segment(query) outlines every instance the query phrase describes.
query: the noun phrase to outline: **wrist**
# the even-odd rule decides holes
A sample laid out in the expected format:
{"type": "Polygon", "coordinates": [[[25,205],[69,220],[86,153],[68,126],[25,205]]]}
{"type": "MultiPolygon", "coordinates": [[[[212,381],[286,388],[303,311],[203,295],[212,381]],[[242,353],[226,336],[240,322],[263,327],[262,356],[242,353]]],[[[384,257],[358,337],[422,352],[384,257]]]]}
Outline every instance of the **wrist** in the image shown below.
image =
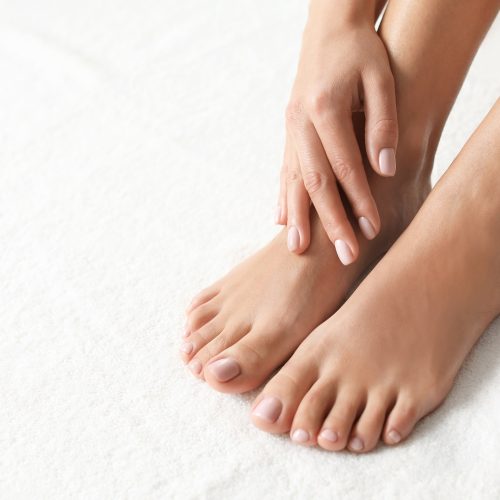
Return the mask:
{"type": "Polygon", "coordinates": [[[348,26],[369,26],[374,27],[374,23],[376,19],[377,11],[379,0],[310,0],[309,9],[308,23],[312,23],[332,29],[348,26]]]}

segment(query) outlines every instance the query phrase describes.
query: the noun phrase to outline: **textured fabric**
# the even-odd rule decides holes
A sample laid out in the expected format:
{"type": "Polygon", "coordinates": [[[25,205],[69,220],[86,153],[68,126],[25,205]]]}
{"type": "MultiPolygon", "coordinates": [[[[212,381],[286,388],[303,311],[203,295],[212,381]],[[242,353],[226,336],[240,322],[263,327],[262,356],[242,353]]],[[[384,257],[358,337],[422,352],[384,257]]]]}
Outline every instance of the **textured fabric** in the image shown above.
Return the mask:
{"type": "MultiPolygon", "coordinates": [[[[123,0],[109,1],[87,0],[4,0],[0,2],[0,284],[0,497],[5,498],[208,498],[381,498],[499,498],[500,428],[500,322],[496,321],[469,357],[445,405],[419,425],[410,441],[394,449],[381,448],[368,455],[334,454],[292,445],[289,439],[262,433],[249,424],[248,411],[253,394],[238,396],[220,395],[189,375],[177,357],[185,307],[190,297],[267,241],[277,231],[272,222],[283,141],[283,111],[293,77],[307,4],[297,0],[123,0]]],[[[446,128],[436,161],[437,180],[499,94],[498,62],[494,57],[500,41],[498,23],[479,52],[446,128]]]]}

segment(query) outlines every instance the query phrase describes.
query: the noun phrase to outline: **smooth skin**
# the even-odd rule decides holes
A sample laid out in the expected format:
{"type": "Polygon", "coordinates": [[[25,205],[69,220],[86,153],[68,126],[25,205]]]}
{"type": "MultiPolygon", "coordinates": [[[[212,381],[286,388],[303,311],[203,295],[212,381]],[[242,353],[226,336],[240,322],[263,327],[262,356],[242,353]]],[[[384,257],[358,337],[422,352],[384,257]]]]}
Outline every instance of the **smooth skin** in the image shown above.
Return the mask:
{"type": "Polygon", "coordinates": [[[366,239],[372,239],[380,232],[380,216],[368,182],[362,157],[353,124],[352,112],[365,111],[366,157],[373,170],[384,177],[395,175],[398,131],[394,81],[384,45],[373,26],[382,6],[373,0],[341,0],[337,2],[326,0],[311,0],[297,73],[286,113],[286,141],[279,201],[276,222],[288,225],[287,245],[290,251],[300,254],[306,250],[310,241],[309,213],[311,200],[328,236],[335,247],[340,261],[345,265],[352,264],[359,256],[358,241],[341,199],[339,188],[345,193],[363,235],[366,239]]]}
{"type": "Polygon", "coordinates": [[[269,432],[289,432],[292,440],[303,445],[317,445],[336,452],[346,447],[355,453],[373,450],[381,436],[387,444],[396,444],[407,438],[418,421],[439,406],[448,393],[465,357],[486,327],[500,312],[500,186],[498,182],[500,159],[500,102],[497,102],[425,203],[406,231],[338,312],[312,332],[277,375],[268,383],[253,405],[252,420],[258,427],[269,432]]]}

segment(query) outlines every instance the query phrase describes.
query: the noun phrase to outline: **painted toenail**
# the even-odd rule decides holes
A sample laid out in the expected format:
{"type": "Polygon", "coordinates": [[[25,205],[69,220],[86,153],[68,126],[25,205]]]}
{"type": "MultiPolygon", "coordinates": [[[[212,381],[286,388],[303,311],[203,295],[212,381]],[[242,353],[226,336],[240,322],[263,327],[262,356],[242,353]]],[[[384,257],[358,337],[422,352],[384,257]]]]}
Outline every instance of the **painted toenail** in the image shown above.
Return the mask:
{"type": "Polygon", "coordinates": [[[359,438],[357,437],[353,437],[349,443],[349,448],[357,452],[362,451],[364,447],[363,441],[359,438]]]}
{"type": "Polygon", "coordinates": [[[304,443],[308,441],[309,439],[309,433],[302,429],[296,429],[292,434],[291,439],[292,437],[292,441],[300,443],[304,443]]]}
{"type": "Polygon", "coordinates": [[[390,148],[385,148],[380,151],[379,156],[379,165],[381,173],[386,176],[394,176],[396,172],[396,158],[394,149],[390,148]]]}
{"type": "Polygon", "coordinates": [[[336,442],[338,439],[338,434],[335,432],[329,429],[324,429],[322,432],[321,430],[320,437],[323,439],[327,440],[331,442],[336,442]]]}
{"type": "Polygon", "coordinates": [[[270,423],[274,423],[278,418],[282,410],[282,403],[278,398],[274,397],[266,397],[255,407],[252,413],[255,416],[270,423]]]}
{"type": "Polygon", "coordinates": [[[183,353],[188,354],[189,354],[193,351],[194,347],[194,345],[190,342],[185,342],[181,345],[180,349],[183,353]]]}
{"type": "Polygon", "coordinates": [[[395,430],[391,430],[388,434],[388,441],[389,439],[390,443],[395,444],[399,443],[401,440],[401,435],[395,430]]]}
{"type": "Polygon", "coordinates": [[[193,359],[189,364],[188,366],[192,373],[196,375],[198,375],[201,373],[202,369],[202,365],[200,361],[196,359],[193,359]]]}
{"type": "Polygon", "coordinates": [[[220,359],[209,364],[207,368],[215,377],[219,382],[226,382],[234,378],[241,373],[240,365],[234,360],[230,358],[223,358],[225,359],[220,359]]]}
{"type": "Polygon", "coordinates": [[[184,337],[188,337],[190,334],[190,333],[189,329],[186,328],[183,334],[184,337]]]}
{"type": "Polygon", "coordinates": [[[347,265],[351,264],[354,261],[352,252],[350,248],[345,241],[341,240],[336,240],[334,244],[336,249],[337,254],[342,264],[347,265]]]}
{"type": "Polygon", "coordinates": [[[296,227],[292,226],[288,229],[287,244],[289,251],[294,252],[299,248],[300,240],[300,236],[298,231],[296,227]]]}
{"type": "Polygon", "coordinates": [[[358,220],[359,225],[361,230],[363,234],[368,240],[372,240],[376,236],[376,232],[373,225],[371,223],[366,217],[360,217],[358,220]]]}

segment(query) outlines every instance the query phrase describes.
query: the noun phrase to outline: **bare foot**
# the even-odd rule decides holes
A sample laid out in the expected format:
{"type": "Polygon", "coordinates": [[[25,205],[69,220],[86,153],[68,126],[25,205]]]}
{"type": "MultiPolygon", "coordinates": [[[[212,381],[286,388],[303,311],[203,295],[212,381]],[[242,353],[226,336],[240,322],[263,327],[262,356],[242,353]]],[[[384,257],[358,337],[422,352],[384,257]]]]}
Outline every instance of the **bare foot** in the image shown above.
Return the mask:
{"type": "Polygon", "coordinates": [[[381,436],[387,444],[395,444],[406,438],[419,420],[438,406],[446,396],[465,357],[485,328],[500,311],[500,190],[498,182],[500,119],[499,103],[471,139],[448,172],[429,197],[410,226],[339,311],[307,337],[284,367],[268,383],[253,405],[252,419],[257,426],[269,432],[290,432],[292,440],[305,445],[317,444],[328,450],[340,450],[346,447],[355,452],[369,451],[375,447],[381,436]]]}
{"type": "Polygon", "coordinates": [[[256,388],[277,368],[282,365],[310,332],[338,308],[353,285],[368,267],[388,249],[414,216],[430,189],[428,177],[419,175],[424,169],[428,172],[431,161],[422,148],[407,148],[405,153],[404,139],[398,149],[399,174],[393,179],[382,179],[374,174],[371,186],[381,213],[382,230],[375,240],[367,241],[359,233],[361,256],[354,264],[346,267],[341,264],[332,245],[314,215],[311,222],[312,243],[307,252],[300,256],[290,253],[287,248],[285,230],[259,252],[232,270],[229,274],[197,296],[189,307],[185,342],[181,347],[182,357],[194,374],[204,379],[215,389],[225,392],[242,392],[256,388]]]}

